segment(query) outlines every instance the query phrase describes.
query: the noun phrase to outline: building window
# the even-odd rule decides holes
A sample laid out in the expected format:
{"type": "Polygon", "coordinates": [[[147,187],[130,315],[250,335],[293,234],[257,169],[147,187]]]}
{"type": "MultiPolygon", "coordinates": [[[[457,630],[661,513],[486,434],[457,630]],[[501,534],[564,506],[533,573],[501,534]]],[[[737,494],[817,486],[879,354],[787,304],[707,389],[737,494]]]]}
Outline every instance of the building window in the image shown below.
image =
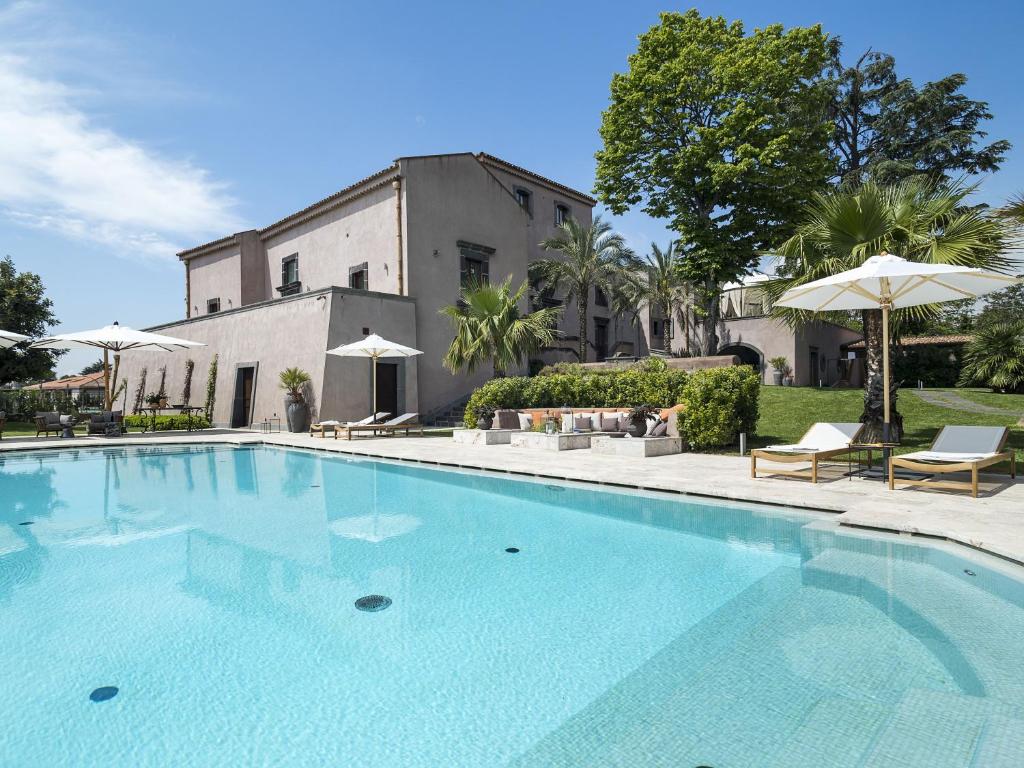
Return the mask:
{"type": "Polygon", "coordinates": [[[661,324],[659,320],[651,320],[651,333],[652,337],[657,337],[661,336],[661,324]]]}
{"type": "Polygon", "coordinates": [[[474,285],[482,285],[489,283],[489,264],[491,256],[495,253],[495,249],[459,240],[457,244],[460,252],[460,284],[464,288],[474,285]]]}
{"type": "Polygon", "coordinates": [[[207,300],[207,314],[211,314],[219,312],[221,308],[220,300],[221,299],[217,298],[207,300]]]}
{"type": "Polygon", "coordinates": [[[532,214],[532,208],[531,204],[532,200],[532,193],[527,189],[519,187],[514,187],[514,193],[515,197],[520,206],[528,213],[532,214]]]}
{"type": "Polygon", "coordinates": [[[281,284],[277,289],[281,296],[297,294],[301,291],[301,284],[299,278],[298,253],[287,257],[282,260],[282,273],[281,284]]]}
{"type": "Polygon", "coordinates": [[[368,262],[349,268],[349,287],[358,290],[368,290],[368,262]]]}
{"type": "Polygon", "coordinates": [[[571,210],[567,205],[559,203],[555,203],[555,213],[554,220],[556,226],[560,226],[568,222],[571,218],[571,210]]]}
{"type": "Polygon", "coordinates": [[[608,300],[607,296],[603,290],[599,287],[595,287],[595,306],[606,307],[608,306],[608,300]]]}

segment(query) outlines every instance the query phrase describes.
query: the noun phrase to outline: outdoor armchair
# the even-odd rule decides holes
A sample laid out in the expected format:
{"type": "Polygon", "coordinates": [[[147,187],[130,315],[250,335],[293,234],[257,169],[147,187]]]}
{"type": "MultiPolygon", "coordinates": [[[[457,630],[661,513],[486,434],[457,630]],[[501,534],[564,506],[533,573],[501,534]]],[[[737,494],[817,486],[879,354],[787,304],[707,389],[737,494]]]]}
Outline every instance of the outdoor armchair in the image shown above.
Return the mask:
{"type": "Polygon", "coordinates": [[[766,470],[768,474],[777,474],[810,479],[813,484],[817,482],[819,462],[849,452],[853,443],[857,440],[864,427],[863,423],[828,423],[820,422],[813,425],[796,444],[776,445],[751,451],[751,478],[757,478],[757,459],[782,464],[810,462],[809,468],[795,470],[773,469],[766,470]]]}
{"type": "Polygon", "coordinates": [[[51,432],[59,435],[63,433],[64,426],[62,425],[59,412],[37,412],[34,418],[37,432],[36,433],[36,438],[42,434],[48,436],[51,432]]]}
{"type": "Polygon", "coordinates": [[[1008,460],[1010,478],[1016,478],[1016,457],[1013,449],[1006,449],[1010,429],[1006,427],[972,426],[944,426],[939,432],[929,449],[891,457],[889,464],[889,489],[894,489],[899,485],[914,485],[952,490],[969,490],[974,498],[978,496],[979,470],[1008,460]],[[929,478],[896,478],[895,473],[896,467],[930,475],[945,475],[957,472],[970,472],[971,481],[936,480],[929,478]]]}

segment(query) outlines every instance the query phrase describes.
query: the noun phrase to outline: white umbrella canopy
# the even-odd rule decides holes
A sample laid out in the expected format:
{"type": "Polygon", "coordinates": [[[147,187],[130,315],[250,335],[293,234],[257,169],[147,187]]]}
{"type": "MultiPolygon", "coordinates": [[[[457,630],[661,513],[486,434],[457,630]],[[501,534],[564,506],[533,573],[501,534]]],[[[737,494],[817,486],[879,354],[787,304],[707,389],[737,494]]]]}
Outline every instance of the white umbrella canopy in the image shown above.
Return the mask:
{"type": "Polygon", "coordinates": [[[376,369],[378,357],[410,357],[422,354],[422,351],[384,339],[376,334],[371,334],[364,339],[327,350],[327,354],[349,357],[373,358],[373,400],[372,413],[377,414],[376,381],[376,369]]]}
{"type": "Polygon", "coordinates": [[[0,349],[4,349],[9,348],[18,343],[28,340],[29,337],[24,335],[4,330],[0,330],[0,349]]]}
{"type": "Polygon", "coordinates": [[[103,350],[105,402],[107,410],[111,408],[110,376],[108,357],[109,352],[119,353],[130,350],[156,350],[171,351],[206,346],[205,344],[149,332],[136,330],[116,323],[96,329],[72,333],[58,334],[38,340],[30,345],[34,348],[57,349],[93,348],[103,350]]]}
{"type": "Polygon", "coordinates": [[[792,288],[784,293],[775,306],[820,312],[846,310],[881,309],[883,316],[883,382],[884,416],[883,441],[889,442],[890,405],[889,378],[889,311],[894,308],[902,308],[978,297],[1020,282],[1020,278],[970,267],[908,261],[892,254],[884,253],[869,258],[859,267],[792,288]]]}

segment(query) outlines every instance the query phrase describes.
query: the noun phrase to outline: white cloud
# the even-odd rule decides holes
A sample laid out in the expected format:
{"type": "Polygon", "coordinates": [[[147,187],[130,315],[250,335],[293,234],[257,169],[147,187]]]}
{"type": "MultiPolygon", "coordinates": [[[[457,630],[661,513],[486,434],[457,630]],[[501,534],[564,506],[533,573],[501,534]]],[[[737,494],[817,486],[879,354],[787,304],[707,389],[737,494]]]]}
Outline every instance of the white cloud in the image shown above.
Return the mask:
{"type": "MultiPolygon", "coordinates": [[[[171,258],[176,250],[207,238],[244,228],[225,185],[213,179],[207,171],[184,159],[169,158],[100,124],[87,113],[87,91],[76,89],[51,73],[37,71],[39,59],[21,55],[9,46],[0,49],[0,211],[10,220],[23,225],[54,231],[68,238],[99,244],[116,256],[171,258]]],[[[12,19],[20,20],[36,8],[25,3],[0,9],[0,38],[11,39],[12,19]]],[[[19,46],[27,45],[22,35],[19,46]]]]}

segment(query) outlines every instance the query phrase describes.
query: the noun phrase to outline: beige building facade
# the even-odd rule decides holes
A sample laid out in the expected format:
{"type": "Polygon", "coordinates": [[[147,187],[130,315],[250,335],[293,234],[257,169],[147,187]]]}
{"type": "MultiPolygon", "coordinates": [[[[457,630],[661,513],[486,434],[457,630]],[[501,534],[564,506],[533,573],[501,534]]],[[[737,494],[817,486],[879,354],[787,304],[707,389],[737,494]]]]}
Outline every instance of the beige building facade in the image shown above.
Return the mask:
{"type": "MultiPolygon", "coordinates": [[[[377,389],[378,408],[396,413],[415,411],[427,417],[443,412],[491,376],[490,370],[453,374],[440,364],[453,336],[451,327],[438,311],[457,301],[462,284],[481,279],[497,282],[510,277],[515,288],[526,279],[529,262],[545,255],[539,243],[557,233],[557,224],[566,217],[590,225],[594,198],[483,152],[400,158],[380,171],[262,229],[234,234],[179,253],[185,272],[185,318],[149,329],[208,344],[191,353],[125,353],[120,369],[129,410],[146,371],[145,391],[155,391],[164,367],[165,388],[172,403],[181,403],[187,357],[194,361],[191,404],[204,403],[206,376],[214,353],[218,359],[214,420],[218,425],[243,426],[284,414],[284,395],[277,382],[280,371],[295,365],[311,373],[310,404],[314,419],[359,419],[369,414],[373,397],[369,361],[326,355],[328,349],[374,333],[423,351],[417,358],[380,361],[377,389]]],[[[590,297],[588,361],[619,352],[635,355],[634,332],[626,321],[618,322],[600,295],[590,297]]],[[[559,347],[541,354],[537,362],[576,360],[576,309],[570,303],[563,312],[559,347]]]]}

